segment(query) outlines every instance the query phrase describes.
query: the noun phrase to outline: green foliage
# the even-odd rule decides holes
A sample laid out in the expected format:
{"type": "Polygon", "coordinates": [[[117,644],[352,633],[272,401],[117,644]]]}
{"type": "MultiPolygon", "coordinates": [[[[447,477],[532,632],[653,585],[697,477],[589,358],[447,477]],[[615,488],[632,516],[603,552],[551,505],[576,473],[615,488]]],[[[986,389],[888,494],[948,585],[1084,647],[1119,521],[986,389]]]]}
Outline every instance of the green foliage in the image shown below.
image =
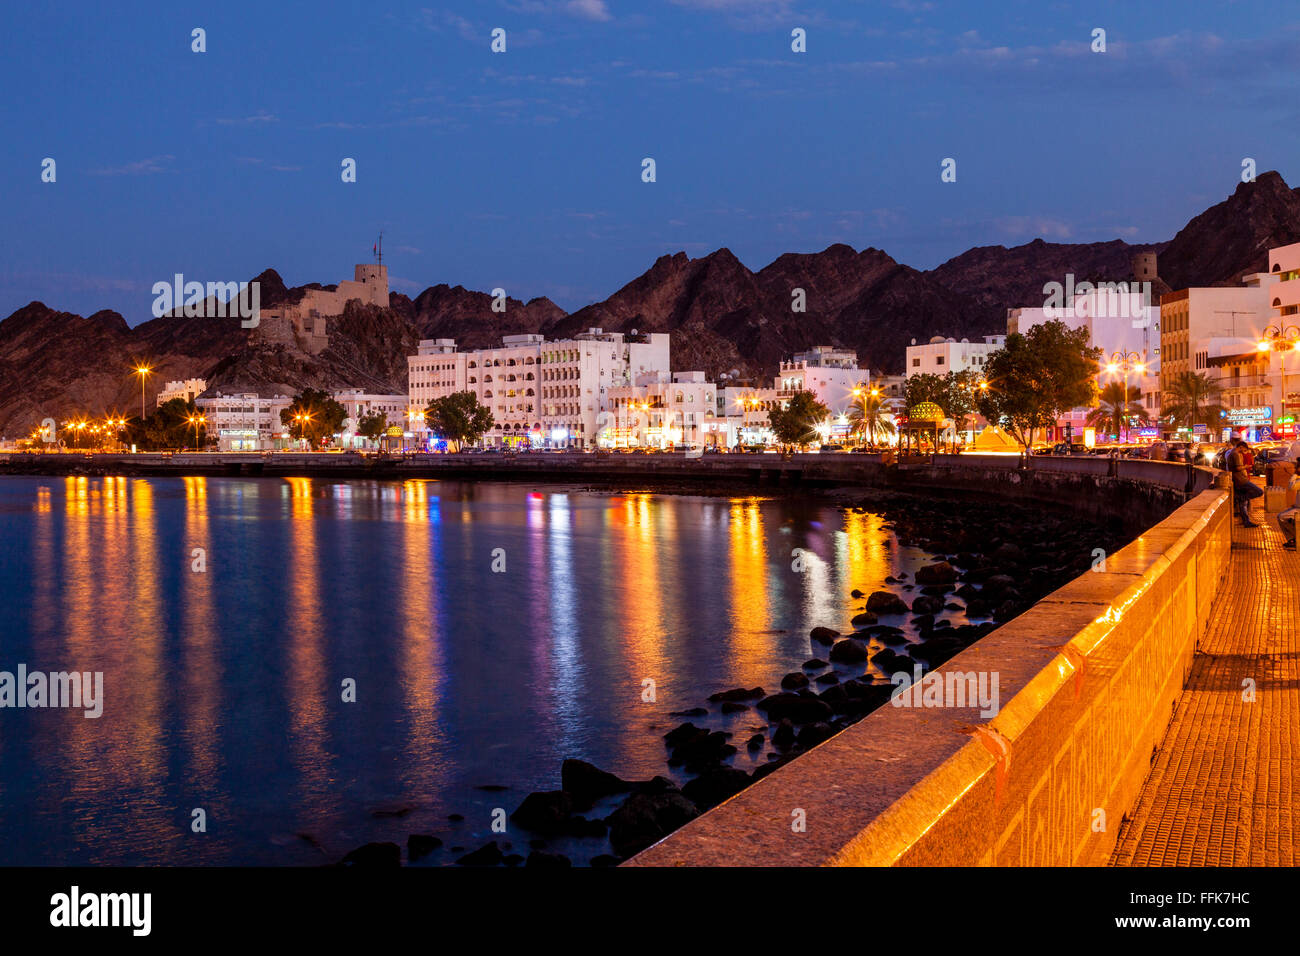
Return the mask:
{"type": "Polygon", "coordinates": [[[1027,334],[1010,334],[1003,348],[990,353],[984,371],[989,387],[981,392],[976,401],[977,410],[991,423],[999,425],[1026,450],[1032,446],[1036,430],[1052,428],[1060,416],[1072,408],[1096,406],[1098,393],[1096,378],[1101,350],[1087,345],[1087,328],[1071,329],[1057,319],[1034,326],[1027,334]]]}
{"type": "Polygon", "coordinates": [[[847,412],[851,433],[874,445],[877,439],[894,435],[896,431],[896,427],[890,415],[884,399],[879,393],[873,394],[865,388],[853,400],[847,412]]]}
{"type": "Polygon", "coordinates": [[[909,377],[904,384],[904,398],[909,409],[925,402],[931,402],[943,410],[946,416],[959,425],[978,410],[976,405],[981,377],[973,368],[957,372],[950,371],[943,376],[927,373],[922,373],[909,377]]]}
{"type": "Polygon", "coordinates": [[[387,414],[381,411],[361,417],[357,423],[356,431],[358,435],[377,443],[386,431],[387,425],[387,414]]]}
{"type": "Polygon", "coordinates": [[[831,414],[829,408],[818,401],[811,392],[797,391],[785,404],[784,408],[774,408],[768,412],[769,424],[778,442],[784,446],[801,446],[816,442],[819,438],[815,428],[831,414]]]}
{"type": "Polygon", "coordinates": [[[280,411],[281,422],[294,440],[307,439],[313,449],[318,448],[341,430],[346,416],[346,409],[326,392],[309,388],[296,395],[291,405],[280,411]]]}
{"type": "Polygon", "coordinates": [[[1191,428],[1197,424],[1205,424],[1210,434],[1216,431],[1224,409],[1221,400],[1221,387],[1209,374],[1187,371],[1173,376],[1169,384],[1169,389],[1163,394],[1162,413],[1165,420],[1173,425],[1191,428]]]}
{"type": "Polygon", "coordinates": [[[124,442],[136,444],[141,450],[154,450],[177,449],[183,447],[204,447],[207,442],[207,428],[203,425],[198,425],[196,442],[195,426],[189,420],[201,414],[194,403],[180,398],[174,398],[162,404],[142,422],[138,417],[131,419],[127,424],[123,438],[124,442]]]}
{"type": "Polygon", "coordinates": [[[1126,391],[1123,383],[1113,382],[1107,384],[1100,392],[1098,407],[1091,410],[1086,418],[1087,424],[1101,428],[1106,434],[1123,435],[1125,420],[1129,429],[1135,424],[1146,424],[1150,419],[1143,405],[1134,402],[1135,391],[1131,388],[1126,391]]]}
{"type": "Polygon", "coordinates": [[[425,423],[433,434],[445,440],[452,446],[476,443],[494,426],[494,419],[490,409],[480,404],[474,392],[464,391],[429,401],[425,413],[425,423]]]}

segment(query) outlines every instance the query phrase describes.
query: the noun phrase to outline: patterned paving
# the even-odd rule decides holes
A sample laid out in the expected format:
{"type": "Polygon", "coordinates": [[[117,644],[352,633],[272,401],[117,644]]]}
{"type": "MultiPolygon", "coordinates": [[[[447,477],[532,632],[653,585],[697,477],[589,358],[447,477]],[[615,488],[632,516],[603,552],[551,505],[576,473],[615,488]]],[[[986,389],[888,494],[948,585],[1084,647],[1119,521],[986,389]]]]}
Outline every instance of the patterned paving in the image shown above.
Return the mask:
{"type": "Polygon", "coordinates": [[[1288,866],[1297,863],[1296,831],[1300,792],[1300,557],[1286,549],[1274,516],[1264,514],[1259,499],[1252,517],[1264,525],[1253,530],[1234,523],[1233,546],[1226,581],[1213,607],[1211,623],[1198,648],[1186,686],[1133,813],[1122,830],[1110,864],[1125,866],[1288,866]]]}

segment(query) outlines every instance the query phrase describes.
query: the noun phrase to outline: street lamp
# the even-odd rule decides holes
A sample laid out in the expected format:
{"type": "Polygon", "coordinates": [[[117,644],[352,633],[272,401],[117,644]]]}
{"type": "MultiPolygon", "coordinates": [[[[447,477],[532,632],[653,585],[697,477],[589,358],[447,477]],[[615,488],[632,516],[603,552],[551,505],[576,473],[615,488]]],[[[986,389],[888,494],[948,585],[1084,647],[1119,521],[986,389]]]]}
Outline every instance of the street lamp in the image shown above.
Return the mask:
{"type": "Polygon", "coordinates": [[[1109,373],[1123,372],[1123,400],[1120,412],[1121,433],[1120,437],[1121,443],[1126,443],[1127,435],[1128,375],[1130,371],[1135,371],[1140,375],[1144,373],[1146,368],[1142,355],[1134,351],[1127,351],[1121,350],[1112,354],[1110,361],[1106,368],[1109,373]]]}
{"type": "Polygon", "coordinates": [[[1285,418],[1288,414],[1288,397],[1286,377],[1286,359],[1288,353],[1300,352],[1300,327],[1276,325],[1266,328],[1257,348],[1261,352],[1281,352],[1281,396],[1280,409],[1277,418],[1285,418]]]}
{"type": "Polygon", "coordinates": [[[140,376],[141,388],[141,417],[142,425],[145,418],[145,385],[147,375],[152,374],[152,369],[140,362],[134,369],[132,373],[140,376]]]}
{"type": "Polygon", "coordinates": [[[312,420],[310,413],[299,413],[294,416],[294,421],[299,423],[300,435],[300,440],[306,440],[306,424],[312,420]]]}
{"type": "Polygon", "coordinates": [[[186,420],[194,426],[195,432],[195,442],[196,450],[198,450],[199,443],[198,432],[200,425],[206,424],[206,417],[201,415],[192,415],[186,420]]]}

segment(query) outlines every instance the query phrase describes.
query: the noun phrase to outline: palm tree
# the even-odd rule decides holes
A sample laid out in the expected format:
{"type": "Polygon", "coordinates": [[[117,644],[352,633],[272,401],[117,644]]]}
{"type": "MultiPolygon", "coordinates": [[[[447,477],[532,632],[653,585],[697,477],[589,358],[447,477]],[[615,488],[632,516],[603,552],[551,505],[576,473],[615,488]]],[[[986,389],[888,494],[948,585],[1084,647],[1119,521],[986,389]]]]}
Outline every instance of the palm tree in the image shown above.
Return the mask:
{"type": "Polygon", "coordinates": [[[1106,385],[1101,391],[1099,397],[1099,405],[1088,413],[1086,420],[1089,425],[1102,427],[1109,434],[1113,424],[1116,437],[1120,436],[1125,422],[1145,423],[1149,420],[1145,407],[1131,400],[1134,395],[1133,391],[1120,382],[1113,382],[1106,385]]]}
{"type": "Polygon", "coordinates": [[[847,411],[847,417],[851,423],[850,430],[856,436],[865,435],[869,444],[874,447],[878,436],[891,436],[897,431],[892,418],[886,418],[887,411],[884,400],[876,390],[868,391],[862,390],[855,395],[851,404],[847,411]]]}
{"type": "Polygon", "coordinates": [[[1165,420],[1193,431],[1196,424],[1205,424],[1208,432],[1213,432],[1216,424],[1222,416],[1224,408],[1221,402],[1221,387],[1215,379],[1206,374],[1188,371],[1174,376],[1163,396],[1162,415],[1165,420]]]}

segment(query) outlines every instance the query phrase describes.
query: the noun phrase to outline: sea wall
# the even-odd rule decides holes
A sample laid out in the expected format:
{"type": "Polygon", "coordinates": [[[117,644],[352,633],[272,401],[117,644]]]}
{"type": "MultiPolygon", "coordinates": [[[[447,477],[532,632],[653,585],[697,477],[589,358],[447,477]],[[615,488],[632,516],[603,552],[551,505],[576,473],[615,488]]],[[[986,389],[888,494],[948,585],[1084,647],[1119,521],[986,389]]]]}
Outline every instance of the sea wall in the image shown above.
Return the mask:
{"type": "MultiPolygon", "coordinates": [[[[963,685],[956,677],[997,676],[1000,703],[993,717],[946,691],[927,695],[923,684],[884,706],[628,861],[629,866],[740,865],[1104,865],[1113,850],[1122,819],[1133,805],[1182,688],[1226,567],[1231,543],[1230,499],[1226,490],[1203,490],[1118,552],[934,670],[947,689],[963,685]]],[[[938,470],[927,473],[926,481],[942,480],[938,470]]]]}

